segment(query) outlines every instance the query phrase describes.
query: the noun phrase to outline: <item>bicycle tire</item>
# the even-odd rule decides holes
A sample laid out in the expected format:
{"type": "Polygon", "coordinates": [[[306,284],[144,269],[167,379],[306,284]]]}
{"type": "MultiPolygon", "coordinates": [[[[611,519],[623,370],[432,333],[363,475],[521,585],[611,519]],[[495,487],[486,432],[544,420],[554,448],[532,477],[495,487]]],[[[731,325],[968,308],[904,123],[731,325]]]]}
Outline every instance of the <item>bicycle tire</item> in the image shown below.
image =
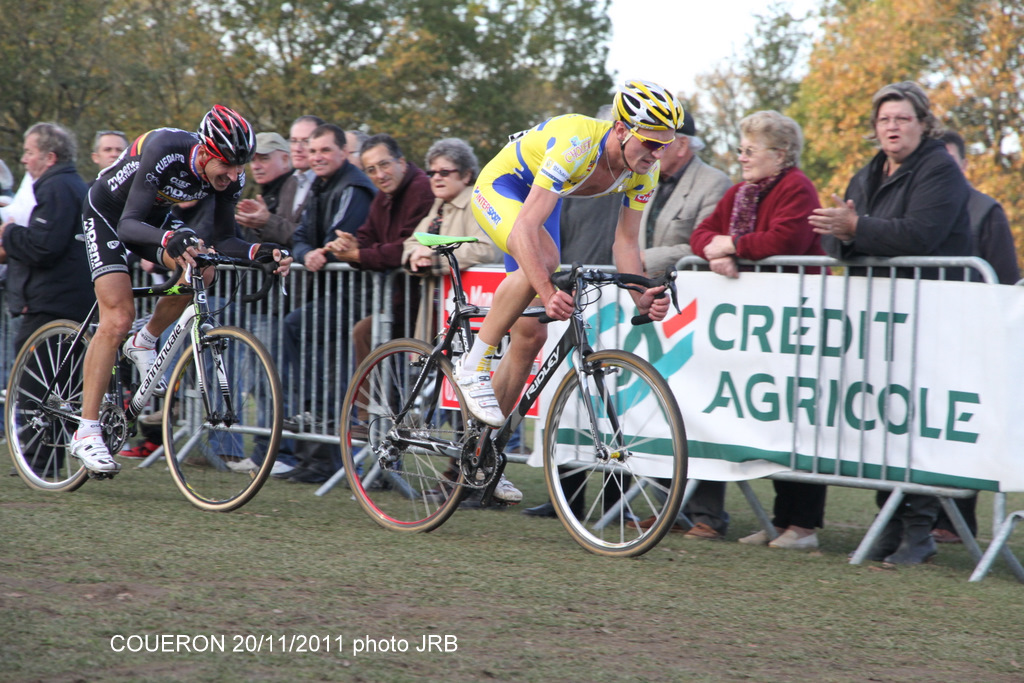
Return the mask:
{"type": "Polygon", "coordinates": [[[593,352],[586,360],[587,387],[582,391],[575,369],[565,376],[554,393],[544,436],[544,472],[548,493],[560,520],[577,543],[595,554],[616,557],[638,556],[652,549],[675,523],[685,488],[687,472],[687,445],[685,427],[673,394],[665,379],[646,361],[632,353],[619,350],[593,352]],[[603,460],[596,456],[594,432],[612,456],[603,460]],[[585,399],[593,409],[598,422],[593,433],[585,399]],[[607,400],[601,396],[601,387],[607,387],[607,400]],[[586,500],[587,487],[592,493],[589,505],[586,500]]]}
{"type": "Polygon", "coordinates": [[[453,443],[463,443],[469,415],[453,377],[452,364],[442,357],[435,366],[444,378],[439,384],[434,376],[424,385],[421,400],[400,423],[395,416],[407,400],[412,386],[432,351],[431,345],[416,339],[396,339],[379,346],[358,367],[349,385],[341,417],[340,442],[345,473],[351,490],[360,506],[372,519],[385,528],[406,532],[429,532],[440,526],[455,512],[464,495],[464,475],[449,456],[411,447],[406,437],[414,434],[421,439],[435,438],[453,443]],[[439,405],[438,387],[447,396],[449,408],[439,405]]]}
{"type": "Polygon", "coordinates": [[[66,448],[79,424],[76,416],[81,415],[82,383],[82,368],[89,341],[89,335],[83,336],[78,346],[73,348],[71,344],[80,327],[79,323],[68,320],[57,320],[43,325],[27,340],[17,355],[10,373],[5,404],[5,420],[8,448],[18,474],[27,485],[38,490],[71,492],[82,486],[88,478],[88,472],[80,462],[69,455],[66,448]],[[41,395],[50,382],[54,382],[54,394],[47,404],[66,413],[68,418],[40,409],[41,395]]]}
{"type": "Polygon", "coordinates": [[[174,367],[163,407],[163,435],[166,461],[178,489],[194,505],[202,510],[226,512],[239,508],[255,496],[266,481],[275,462],[281,438],[283,414],[281,385],[275,364],[263,344],[249,331],[225,325],[202,334],[198,350],[189,345],[174,367]],[[201,387],[196,356],[207,370],[209,384],[201,387]],[[251,463],[255,468],[243,469],[251,463]]]}

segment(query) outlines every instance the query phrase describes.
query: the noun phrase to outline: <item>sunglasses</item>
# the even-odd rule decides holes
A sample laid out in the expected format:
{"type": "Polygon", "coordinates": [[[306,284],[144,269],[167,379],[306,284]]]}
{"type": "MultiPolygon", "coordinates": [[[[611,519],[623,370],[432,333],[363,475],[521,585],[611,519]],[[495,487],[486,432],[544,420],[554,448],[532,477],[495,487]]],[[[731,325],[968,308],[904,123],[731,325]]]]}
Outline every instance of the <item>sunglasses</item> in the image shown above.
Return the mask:
{"type": "Polygon", "coordinates": [[[778,148],[773,147],[759,148],[748,146],[746,147],[736,147],[734,150],[735,154],[740,157],[745,156],[748,158],[752,158],[761,151],[783,151],[778,148]]]}
{"type": "Polygon", "coordinates": [[[666,148],[672,141],[667,142],[646,137],[639,133],[637,128],[635,128],[630,130],[630,135],[634,136],[641,144],[646,149],[651,152],[657,152],[666,148]]]}
{"type": "Polygon", "coordinates": [[[432,170],[426,171],[426,175],[432,179],[435,175],[440,175],[441,178],[446,178],[450,175],[459,173],[458,169],[439,169],[437,170],[432,170]]]}

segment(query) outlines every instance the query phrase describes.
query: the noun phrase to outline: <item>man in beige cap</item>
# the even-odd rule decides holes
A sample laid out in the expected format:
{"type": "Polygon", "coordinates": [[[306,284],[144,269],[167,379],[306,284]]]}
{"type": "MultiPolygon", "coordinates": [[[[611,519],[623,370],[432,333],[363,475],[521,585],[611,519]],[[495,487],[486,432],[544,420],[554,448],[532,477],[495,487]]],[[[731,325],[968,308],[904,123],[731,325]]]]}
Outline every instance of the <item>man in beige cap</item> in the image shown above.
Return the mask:
{"type": "Polygon", "coordinates": [[[294,195],[294,183],[289,187],[285,184],[293,173],[288,142],[276,132],[263,132],[256,136],[256,152],[250,164],[251,175],[259,186],[260,194],[254,199],[244,199],[236,206],[236,220],[245,230],[244,238],[260,241],[271,241],[290,247],[296,224],[291,215],[292,197],[286,196],[289,188],[294,195]]]}

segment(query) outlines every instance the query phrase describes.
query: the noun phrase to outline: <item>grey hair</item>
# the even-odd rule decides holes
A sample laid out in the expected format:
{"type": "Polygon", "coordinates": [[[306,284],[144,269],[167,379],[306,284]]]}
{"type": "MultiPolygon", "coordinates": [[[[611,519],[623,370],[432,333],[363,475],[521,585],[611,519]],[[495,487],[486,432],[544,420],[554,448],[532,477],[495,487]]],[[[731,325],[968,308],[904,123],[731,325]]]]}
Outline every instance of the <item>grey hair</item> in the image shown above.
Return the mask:
{"type": "Polygon", "coordinates": [[[436,158],[443,156],[450,160],[456,167],[460,175],[470,174],[469,183],[475,182],[479,169],[479,163],[476,156],[471,147],[466,141],[458,138],[444,138],[433,143],[426,153],[425,164],[427,169],[436,158]]]}
{"type": "Polygon", "coordinates": [[[740,121],[740,130],[742,135],[749,137],[757,137],[766,143],[768,147],[784,152],[783,167],[793,167],[798,166],[802,151],[803,141],[802,129],[796,121],[774,110],[762,110],[751,114],[740,121]]]}
{"type": "Polygon", "coordinates": [[[124,142],[126,147],[131,144],[130,142],[125,134],[121,131],[107,130],[101,130],[96,133],[93,139],[92,151],[97,153],[102,137],[109,135],[120,137],[124,142]]]}
{"type": "Polygon", "coordinates": [[[867,139],[877,139],[876,124],[880,107],[886,102],[893,101],[907,101],[913,106],[915,114],[924,126],[924,136],[929,137],[937,137],[945,130],[931,110],[929,97],[917,83],[912,81],[904,81],[887,85],[876,92],[872,98],[871,131],[867,139]]]}
{"type": "Polygon", "coordinates": [[[37,135],[37,145],[40,151],[46,153],[53,152],[56,157],[56,164],[76,162],[77,144],[73,135],[59,124],[51,122],[41,122],[33,125],[26,131],[24,138],[26,139],[33,134],[37,135]]]}
{"type": "Polygon", "coordinates": [[[700,136],[694,135],[693,136],[687,135],[690,141],[690,147],[694,154],[696,154],[706,148],[706,144],[700,136]]]}
{"type": "Polygon", "coordinates": [[[326,121],[317,115],[309,114],[305,114],[299,116],[292,121],[291,126],[303,122],[310,122],[317,126],[323,125],[326,121]]]}
{"type": "Polygon", "coordinates": [[[362,149],[363,145],[369,137],[369,134],[361,130],[353,128],[348,128],[345,133],[353,135],[356,139],[357,143],[357,148],[356,152],[362,149]]]}

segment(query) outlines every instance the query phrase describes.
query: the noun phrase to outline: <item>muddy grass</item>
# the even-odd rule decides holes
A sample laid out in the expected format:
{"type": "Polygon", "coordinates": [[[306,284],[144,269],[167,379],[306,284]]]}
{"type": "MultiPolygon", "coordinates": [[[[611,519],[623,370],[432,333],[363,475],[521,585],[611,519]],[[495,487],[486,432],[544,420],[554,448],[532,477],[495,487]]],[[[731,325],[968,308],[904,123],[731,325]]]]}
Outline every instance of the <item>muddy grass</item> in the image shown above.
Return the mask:
{"type": "MultiPolygon", "coordinates": [[[[16,477],[0,478],[0,681],[489,681],[1014,681],[1024,681],[1024,590],[1001,564],[980,584],[968,584],[971,562],[962,547],[944,547],[933,565],[897,570],[848,565],[845,558],[871,521],[872,493],[831,488],[821,550],[804,554],[747,547],[731,542],[755,527],[738,489],[728,491],[733,520],[728,542],[691,541],[674,534],[643,558],[621,561],[597,558],[574,545],[557,521],[525,518],[517,510],[461,512],[433,535],[400,535],[377,528],[340,487],[319,499],[308,486],[272,481],[251,504],[233,514],[202,513],[186,504],[162,468],[142,471],[129,467],[111,482],[90,482],[73,494],[53,495],[28,490],[16,477]]],[[[515,464],[509,468],[531,505],[544,501],[539,473],[515,464]]],[[[770,486],[756,486],[764,502],[770,502],[770,486]]],[[[983,497],[980,511],[991,510],[991,498],[983,497]]],[[[1024,536],[1012,545],[1024,556],[1024,536]]]]}

